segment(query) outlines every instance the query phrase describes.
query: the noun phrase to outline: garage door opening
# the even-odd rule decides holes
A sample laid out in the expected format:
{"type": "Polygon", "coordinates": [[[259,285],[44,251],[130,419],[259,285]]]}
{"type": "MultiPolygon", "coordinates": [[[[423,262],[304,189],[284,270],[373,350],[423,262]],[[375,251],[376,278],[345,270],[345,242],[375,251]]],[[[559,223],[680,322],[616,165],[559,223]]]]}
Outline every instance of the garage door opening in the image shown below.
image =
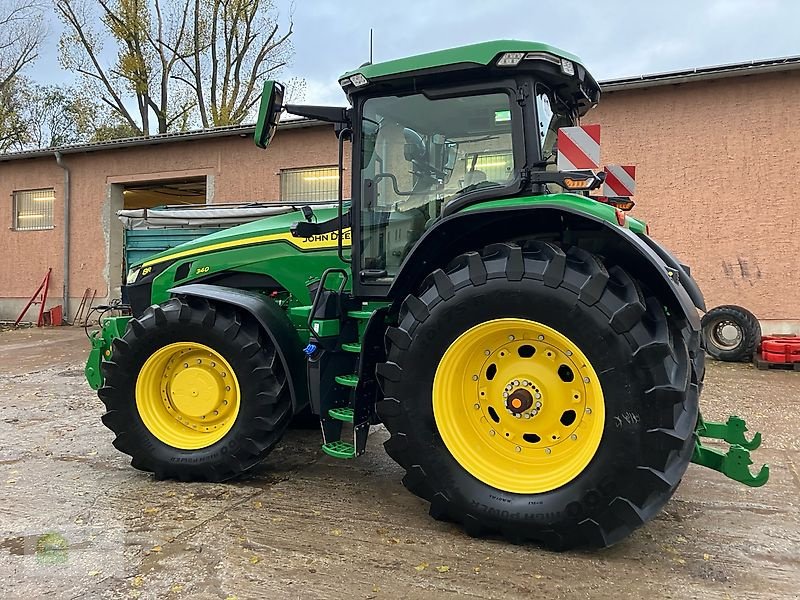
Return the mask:
{"type": "Polygon", "coordinates": [[[177,179],[123,184],[123,209],[153,208],[158,206],[203,204],[207,204],[207,178],[203,176],[177,179]]]}

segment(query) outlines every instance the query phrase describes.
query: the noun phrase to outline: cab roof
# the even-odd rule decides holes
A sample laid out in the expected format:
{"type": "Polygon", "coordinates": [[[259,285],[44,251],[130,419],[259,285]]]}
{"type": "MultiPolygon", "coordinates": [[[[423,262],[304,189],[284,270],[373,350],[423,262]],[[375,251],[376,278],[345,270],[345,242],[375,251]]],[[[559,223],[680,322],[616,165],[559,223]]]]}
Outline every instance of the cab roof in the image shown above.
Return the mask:
{"type": "Polygon", "coordinates": [[[340,81],[358,73],[370,80],[421,71],[426,71],[458,64],[480,66],[488,66],[500,55],[507,52],[535,52],[548,53],[561,58],[565,58],[582,65],[582,61],[575,55],[544,43],[515,40],[496,40],[441,50],[373,64],[368,64],[347,72],[340,76],[340,81]]]}

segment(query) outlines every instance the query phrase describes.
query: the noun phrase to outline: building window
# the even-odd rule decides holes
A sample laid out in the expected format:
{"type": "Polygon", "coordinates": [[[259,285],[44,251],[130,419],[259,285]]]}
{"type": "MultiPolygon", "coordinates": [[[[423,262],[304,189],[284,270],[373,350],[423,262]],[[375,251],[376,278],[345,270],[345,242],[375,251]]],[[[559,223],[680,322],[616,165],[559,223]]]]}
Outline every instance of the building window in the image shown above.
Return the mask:
{"type": "Polygon", "coordinates": [[[40,189],[34,190],[14,191],[12,195],[13,201],[13,230],[35,230],[52,229],[54,225],[53,216],[55,193],[54,189],[40,189]]]}
{"type": "Polygon", "coordinates": [[[280,174],[281,192],[281,200],[289,202],[308,201],[332,201],[338,199],[338,167],[325,167],[281,170],[280,174]]]}
{"type": "Polygon", "coordinates": [[[505,150],[501,151],[492,151],[466,155],[466,163],[467,171],[473,170],[483,172],[486,176],[486,180],[496,182],[508,181],[513,170],[513,156],[511,151],[505,150]]]}

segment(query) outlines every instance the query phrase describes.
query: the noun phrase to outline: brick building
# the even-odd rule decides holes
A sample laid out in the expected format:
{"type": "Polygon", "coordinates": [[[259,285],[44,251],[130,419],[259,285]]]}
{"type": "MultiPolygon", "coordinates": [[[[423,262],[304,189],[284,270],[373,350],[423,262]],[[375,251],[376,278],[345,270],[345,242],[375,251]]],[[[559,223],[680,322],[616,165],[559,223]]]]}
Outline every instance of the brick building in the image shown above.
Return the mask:
{"type": "MultiPolygon", "coordinates": [[[[603,162],[637,164],[636,215],[648,221],[652,234],[690,266],[710,306],[737,303],[755,312],[766,330],[800,331],[800,249],[800,231],[792,186],[800,159],[800,57],[643,76],[604,82],[601,103],[585,120],[603,125],[603,162]]],[[[118,296],[122,275],[122,228],[115,215],[118,209],[181,203],[215,203],[312,199],[329,199],[335,193],[337,144],[331,125],[313,121],[283,123],[266,153],[253,146],[252,127],[239,127],[0,155],[0,254],[0,319],[14,318],[51,266],[50,297],[54,305],[63,302],[64,267],[67,263],[71,315],[86,287],[97,290],[100,301],[118,296]],[[66,179],[69,183],[69,227],[64,227],[66,179]]]]}

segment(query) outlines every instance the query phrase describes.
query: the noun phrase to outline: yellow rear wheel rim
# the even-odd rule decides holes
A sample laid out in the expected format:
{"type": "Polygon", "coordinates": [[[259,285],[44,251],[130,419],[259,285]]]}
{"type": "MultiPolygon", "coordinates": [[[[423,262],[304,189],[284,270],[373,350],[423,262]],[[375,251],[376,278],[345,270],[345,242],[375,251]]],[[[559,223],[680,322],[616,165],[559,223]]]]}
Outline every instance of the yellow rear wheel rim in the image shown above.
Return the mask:
{"type": "Polygon", "coordinates": [[[570,482],[584,470],[597,452],[602,436],[605,419],[603,392],[596,372],[584,353],[566,336],[543,324],[525,319],[503,318],[476,325],[463,333],[446,350],[436,370],[433,387],[433,410],[437,428],[449,452],[466,471],[489,486],[512,493],[533,494],[553,490],[570,482]]]}
{"type": "Polygon", "coordinates": [[[219,353],[207,346],[193,342],[177,342],[160,348],[147,359],[141,369],[136,382],[136,404],[138,412],[146,428],[160,441],[175,448],[191,450],[207,447],[221,440],[233,428],[240,406],[240,389],[236,375],[230,365],[219,353]]]}

